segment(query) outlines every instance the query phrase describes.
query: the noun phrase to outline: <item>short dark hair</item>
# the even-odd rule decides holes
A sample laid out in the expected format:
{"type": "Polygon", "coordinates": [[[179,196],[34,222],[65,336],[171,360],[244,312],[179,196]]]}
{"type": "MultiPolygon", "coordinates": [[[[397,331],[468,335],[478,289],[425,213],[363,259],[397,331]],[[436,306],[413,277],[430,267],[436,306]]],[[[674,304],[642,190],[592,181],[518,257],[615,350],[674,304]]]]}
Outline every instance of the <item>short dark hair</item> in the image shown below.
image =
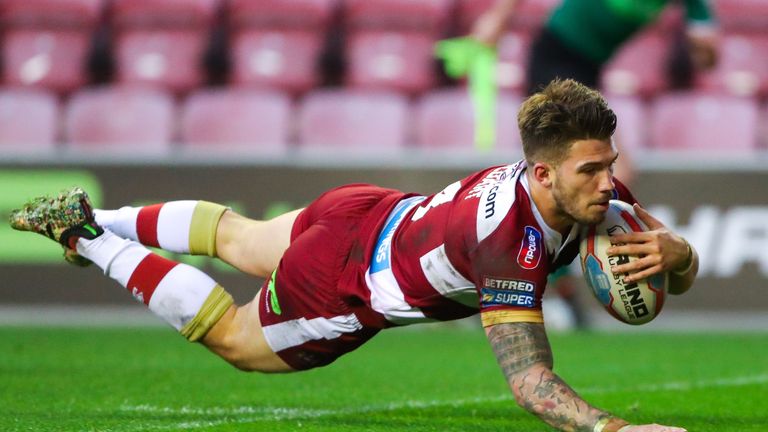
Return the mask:
{"type": "Polygon", "coordinates": [[[557,165],[566,158],[571,144],[575,141],[589,139],[608,141],[615,131],[617,120],[615,115],[599,92],[571,79],[562,80],[555,79],[539,92],[534,94],[524,101],[518,114],[518,124],[522,140],[524,155],[530,165],[542,161],[557,165]]]}

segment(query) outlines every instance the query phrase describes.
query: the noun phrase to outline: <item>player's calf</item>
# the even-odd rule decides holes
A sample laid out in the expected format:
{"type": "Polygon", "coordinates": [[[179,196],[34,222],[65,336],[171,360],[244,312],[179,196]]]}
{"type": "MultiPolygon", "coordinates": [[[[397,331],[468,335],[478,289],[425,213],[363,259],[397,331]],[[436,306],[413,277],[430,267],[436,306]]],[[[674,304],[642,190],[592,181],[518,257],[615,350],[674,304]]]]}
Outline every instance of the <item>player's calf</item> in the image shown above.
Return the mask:
{"type": "Polygon", "coordinates": [[[216,257],[216,231],[220,219],[228,207],[205,201],[184,200],[168,202],[141,207],[123,207],[117,210],[95,210],[96,222],[121,237],[136,241],[146,246],[157,247],[173,252],[216,257]]]}
{"type": "Polygon", "coordinates": [[[78,187],[54,197],[38,197],[22,208],[11,213],[10,222],[14,229],[36,232],[58,242],[70,253],[75,250],[80,257],[91,261],[103,270],[105,274],[129,290],[134,297],[148,306],[150,310],[170,324],[191,341],[200,340],[233,304],[232,296],[206,274],[190,266],[174,262],[156,255],[140,244],[131,240],[121,238],[97,224],[87,194],[78,187]]]}

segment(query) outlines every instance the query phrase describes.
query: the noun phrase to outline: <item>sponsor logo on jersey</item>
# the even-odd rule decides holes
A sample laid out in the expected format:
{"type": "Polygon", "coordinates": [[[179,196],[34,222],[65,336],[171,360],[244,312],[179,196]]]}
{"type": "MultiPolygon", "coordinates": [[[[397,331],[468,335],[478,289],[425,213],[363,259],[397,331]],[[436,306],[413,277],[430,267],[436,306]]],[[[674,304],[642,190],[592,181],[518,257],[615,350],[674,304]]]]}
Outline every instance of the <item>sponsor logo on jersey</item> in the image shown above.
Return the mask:
{"type": "Polygon", "coordinates": [[[511,306],[534,308],[534,295],[532,294],[506,290],[501,290],[486,288],[481,288],[481,306],[485,307],[502,305],[511,306]]]}
{"type": "Polygon", "coordinates": [[[531,270],[537,267],[541,259],[543,253],[542,234],[535,228],[530,226],[526,226],[519,253],[517,259],[520,266],[525,269],[531,270]]]}
{"type": "Polygon", "coordinates": [[[525,292],[531,293],[535,291],[535,284],[529,281],[512,279],[499,278],[483,277],[483,287],[495,290],[507,290],[525,292]]]}
{"type": "Polygon", "coordinates": [[[378,237],[370,269],[370,273],[375,273],[390,268],[391,243],[395,232],[409,210],[423,201],[425,197],[419,196],[404,199],[393,209],[385,223],[385,225],[378,237]]]}
{"type": "Polygon", "coordinates": [[[480,198],[485,190],[490,187],[497,187],[497,185],[506,180],[511,180],[514,176],[518,168],[519,163],[515,165],[499,167],[495,169],[488,174],[470,190],[464,199],[476,198],[480,198]]]}

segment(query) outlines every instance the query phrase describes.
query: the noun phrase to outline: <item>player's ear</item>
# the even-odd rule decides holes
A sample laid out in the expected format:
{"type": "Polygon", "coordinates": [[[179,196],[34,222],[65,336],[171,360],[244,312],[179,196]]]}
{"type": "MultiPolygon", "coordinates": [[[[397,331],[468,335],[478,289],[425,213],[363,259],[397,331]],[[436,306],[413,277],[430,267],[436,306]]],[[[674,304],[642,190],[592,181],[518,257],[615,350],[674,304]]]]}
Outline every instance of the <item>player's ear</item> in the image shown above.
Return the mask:
{"type": "Polygon", "coordinates": [[[536,162],[532,168],[531,172],[532,171],[535,182],[536,181],[546,188],[550,187],[552,183],[552,175],[554,171],[553,167],[547,163],[541,162],[536,162]]]}

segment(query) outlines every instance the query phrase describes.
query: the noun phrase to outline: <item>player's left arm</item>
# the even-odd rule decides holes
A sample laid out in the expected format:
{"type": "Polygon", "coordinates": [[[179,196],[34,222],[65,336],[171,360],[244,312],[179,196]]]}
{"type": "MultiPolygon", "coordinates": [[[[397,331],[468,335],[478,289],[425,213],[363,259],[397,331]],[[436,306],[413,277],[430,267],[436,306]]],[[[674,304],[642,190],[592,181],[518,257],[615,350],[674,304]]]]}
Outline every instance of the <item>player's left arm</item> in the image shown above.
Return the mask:
{"type": "Polygon", "coordinates": [[[613,246],[606,251],[612,255],[632,255],[640,258],[625,264],[615,266],[612,270],[616,274],[629,273],[624,279],[628,282],[641,280],[660,273],[669,273],[669,294],[681,294],[688,290],[693,283],[698,272],[699,262],[698,254],[688,241],[670,230],[638,204],[634,204],[634,209],[639,218],[645,223],[649,230],[644,232],[636,232],[611,236],[613,246]]]}
{"type": "Polygon", "coordinates": [[[629,423],[590,405],[585,401],[552,370],[553,364],[552,353],[543,323],[517,322],[498,324],[486,327],[486,332],[499,364],[517,403],[522,407],[556,429],[570,431],[590,431],[615,432],[629,423]]]}

